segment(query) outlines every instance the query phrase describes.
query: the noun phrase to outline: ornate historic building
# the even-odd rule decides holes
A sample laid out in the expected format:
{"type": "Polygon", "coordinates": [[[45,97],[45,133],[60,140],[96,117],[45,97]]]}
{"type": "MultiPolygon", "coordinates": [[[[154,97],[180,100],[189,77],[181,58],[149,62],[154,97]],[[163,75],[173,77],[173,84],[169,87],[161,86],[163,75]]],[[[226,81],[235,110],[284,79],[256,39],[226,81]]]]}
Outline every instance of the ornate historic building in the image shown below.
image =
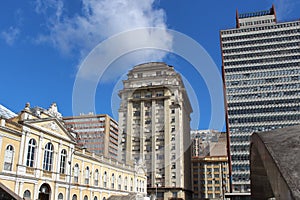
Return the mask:
{"type": "Polygon", "coordinates": [[[129,164],[135,162],[141,162],[146,165],[148,180],[147,184],[149,193],[156,195],[158,199],[167,199],[172,198],[191,199],[191,183],[190,170],[191,154],[190,147],[191,143],[190,138],[190,114],[192,110],[185,88],[180,75],[175,71],[173,67],[163,63],[155,62],[153,63],[147,63],[136,66],[128,72],[128,79],[123,81],[124,87],[119,93],[121,100],[121,105],[119,111],[119,128],[121,129],[120,138],[121,142],[120,149],[120,155],[122,160],[129,164]]]}
{"type": "Polygon", "coordinates": [[[117,162],[113,160],[102,157],[87,151],[81,146],[76,143],[75,134],[67,130],[62,121],[61,115],[57,111],[56,104],[52,104],[48,110],[40,108],[31,108],[28,103],[25,108],[15,117],[7,119],[1,117],[0,130],[0,182],[19,196],[26,199],[55,200],[69,199],[76,200],[103,200],[108,199],[112,196],[127,195],[145,196],[146,192],[146,175],[144,169],[136,165],[129,165],[117,162]]]}

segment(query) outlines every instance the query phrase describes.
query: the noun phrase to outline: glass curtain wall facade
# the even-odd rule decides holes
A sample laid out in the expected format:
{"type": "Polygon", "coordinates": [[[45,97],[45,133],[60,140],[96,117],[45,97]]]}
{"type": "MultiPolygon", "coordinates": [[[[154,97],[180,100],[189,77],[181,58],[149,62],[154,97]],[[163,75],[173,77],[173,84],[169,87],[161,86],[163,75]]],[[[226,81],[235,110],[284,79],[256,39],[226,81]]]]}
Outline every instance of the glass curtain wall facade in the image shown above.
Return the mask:
{"type": "Polygon", "coordinates": [[[300,21],[296,21],[280,23],[277,22],[274,5],[270,10],[252,13],[240,14],[237,13],[236,20],[237,24],[235,29],[224,30],[220,31],[224,86],[226,97],[225,103],[228,138],[230,155],[232,188],[233,192],[250,192],[249,146],[250,144],[249,137],[253,132],[266,131],[293,125],[299,124],[300,114],[300,25],[300,21]]]}

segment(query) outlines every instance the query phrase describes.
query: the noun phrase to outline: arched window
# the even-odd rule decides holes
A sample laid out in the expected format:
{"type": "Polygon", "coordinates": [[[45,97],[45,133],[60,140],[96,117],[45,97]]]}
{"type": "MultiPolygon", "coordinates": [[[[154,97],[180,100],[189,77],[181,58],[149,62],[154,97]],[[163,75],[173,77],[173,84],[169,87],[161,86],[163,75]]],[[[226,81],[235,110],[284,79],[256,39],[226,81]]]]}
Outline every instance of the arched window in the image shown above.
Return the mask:
{"type": "Polygon", "coordinates": [[[30,139],[28,145],[27,159],[26,166],[30,167],[34,167],[34,162],[36,147],[36,141],[34,139],[30,139]]]}
{"type": "Polygon", "coordinates": [[[74,167],[74,182],[77,183],[78,183],[79,167],[80,166],[76,163],[74,167]]]}
{"type": "Polygon", "coordinates": [[[23,196],[24,199],[27,200],[31,199],[31,192],[29,190],[25,190],[23,196]]]}
{"type": "Polygon", "coordinates": [[[13,159],[14,149],[12,145],[8,145],[6,148],[5,152],[4,163],[4,170],[6,170],[11,171],[12,169],[13,159]]]}
{"type": "Polygon", "coordinates": [[[60,167],[60,172],[61,174],[65,174],[66,170],[66,164],[67,152],[64,148],[61,152],[60,167]]]}
{"type": "Polygon", "coordinates": [[[115,180],[115,176],[113,172],[111,179],[111,188],[114,189],[115,180]]]}
{"type": "Polygon", "coordinates": [[[96,197],[95,195],[94,200],[98,200],[97,195],[96,197]]]}
{"type": "Polygon", "coordinates": [[[86,167],[85,174],[85,184],[89,184],[89,176],[90,170],[89,172],[89,167],[86,167]]]}
{"type": "Polygon", "coordinates": [[[128,190],[128,179],[126,175],[124,182],[125,191],[126,190],[128,190]]]}
{"type": "Polygon", "coordinates": [[[103,177],[103,187],[107,187],[107,173],[105,170],[103,177]]]}
{"type": "Polygon", "coordinates": [[[88,196],[86,194],[84,197],[84,200],[88,200],[88,196]]]}
{"type": "Polygon", "coordinates": [[[94,175],[94,185],[97,186],[98,186],[98,183],[99,173],[98,169],[96,169],[94,175]]]}
{"type": "Polygon", "coordinates": [[[118,181],[118,189],[121,190],[122,180],[121,174],[120,176],[119,174],[118,181]]]}
{"type": "Polygon", "coordinates": [[[38,199],[50,199],[51,193],[51,188],[49,184],[45,183],[43,183],[40,187],[38,197],[38,199]]]}
{"type": "Polygon", "coordinates": [[[104,198],[103,196],[103,200],[106,200],[105,196],[104,198]]]}
{"type": "Polygon", "coordinates": [[[53,149],[54,149],[52,144],[50,142],[46,144],[44,152],[44,156],[43,169],[49,171],[53,170],[52,169],[53,157],[53,149]]]}
{"type": "Polygon", "coordinates": [[[61,193],[59,193],[58,198],[58,200],[63,200],[63,194],[61,193]]]}
{"type": "Polygon", "coordinates": [[[77,200],[77,195],[75,193],[72,197],[72,200],[77,200]]]}

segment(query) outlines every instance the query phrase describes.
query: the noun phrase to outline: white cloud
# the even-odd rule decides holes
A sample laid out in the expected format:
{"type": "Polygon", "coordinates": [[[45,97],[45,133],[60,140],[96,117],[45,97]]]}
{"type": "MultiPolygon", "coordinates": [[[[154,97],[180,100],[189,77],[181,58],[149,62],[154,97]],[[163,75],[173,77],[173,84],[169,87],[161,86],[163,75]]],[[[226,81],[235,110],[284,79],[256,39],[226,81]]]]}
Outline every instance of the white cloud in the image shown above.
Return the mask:
{"type": "Polygon", "coordinates": [[[15,44],[17,39],[19,39],[23,23],[23,13],[21,9],[18,9],[14,11],[14,17],[13,22],[14,20],[14,25],[9,26],[8,28],[1,31],[0,34],[0,38],[2,38],[7,44],[11,46],[15,44]]]}
{"type": "MultiPolygon", "coordinates": [[[[81,13],[66,15],[67,9],[64,5],[62,0],[46,0],[48,1],[36,0],[36,12],[42,14],[48,17],[47,25],[48,29],[48,34],[43,34],[38,36],[36,42],[41,43],[48,42],[58,49],[64,54],[69,54],[79,52],[82,59],[97,45],[102,41],[113,35],[121,32],[144,27],[157,27],[166,29],[166,25],[165,12],[161,9],[154,8],[154,0],[82,0],[82,6],[81,13]],[[49,16],[50,10],[52,14],[49,16]]],[[[156,33],[146,32],[142,35],[139,35],[139,38],[149,39],[149,44],[160,42],[164,44],[169,48],[172,46],[172,37],[166,31],[164,35],[152,35],[156,33]]],[[[166,54],[165,52],[151,51],[145,51],[144,53],[140,53],[140,57],[142,57],[146,60],[154,59],[159,60],[163,58],[166,54]]],[[[120,45],[130,45],[130,41],[121,41],[120,45]]],[[[119,47],[108,47],[106,54],[113,49],[119,47]]],[[[132,56],[130,64],[135,64],[136,62],[132,56]]]]}
{"type": "Polygon", "coordinates": [[[5,42],[9,45],[13,45],[18,37],[19,37],[20,32],[19,28],[17,28],[12,26],[8,28],[8,29],[1,32],[1,38],[5,40],[5,42]]]}

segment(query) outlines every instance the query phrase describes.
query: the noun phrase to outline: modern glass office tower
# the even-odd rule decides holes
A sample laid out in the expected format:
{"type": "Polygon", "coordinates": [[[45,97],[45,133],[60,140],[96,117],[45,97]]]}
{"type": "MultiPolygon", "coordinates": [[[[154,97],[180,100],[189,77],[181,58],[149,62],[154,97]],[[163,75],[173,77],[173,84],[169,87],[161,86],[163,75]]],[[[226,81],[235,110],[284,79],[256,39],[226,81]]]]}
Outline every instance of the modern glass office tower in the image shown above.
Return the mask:
{"type": "Polygon", "coordinates": [[[224,88],[226,92],[226,101],[225,101],[228,138],[230,149],[230,154],[229,161],[231,162],[232,188],[233,192],[250,192],[249,149],[249,136],[254,132],[271,130],[288,126],[299,124],[300,120],[300,21],[282,22],[277,22],[274,6],[270,10],[251,13],[240,14],[236,13],[236,29],[220,30],[221,47],[223,63],[223,70],[224,88]]]}
{"type": "Polygon", "coordinates": [[[119,92],[121,103],[119,111],[119,127],[121,131],[120,136],[121,137],[120,152],[121,159],[127,163],[137,162],[142,163],[146,166],[148,179],[147,180],[148,193],[157,196],[157,199],[168,199],[173,198],[191,199],[191,176],[190,172],[191,168],[190,135],[190,114],[192,110],[185,88],[180,75],[175,71],[173,67],[159,62],[147,63],[136,66],[128,72],[128,79],[123,81],[124,88],[119,92]]]}

